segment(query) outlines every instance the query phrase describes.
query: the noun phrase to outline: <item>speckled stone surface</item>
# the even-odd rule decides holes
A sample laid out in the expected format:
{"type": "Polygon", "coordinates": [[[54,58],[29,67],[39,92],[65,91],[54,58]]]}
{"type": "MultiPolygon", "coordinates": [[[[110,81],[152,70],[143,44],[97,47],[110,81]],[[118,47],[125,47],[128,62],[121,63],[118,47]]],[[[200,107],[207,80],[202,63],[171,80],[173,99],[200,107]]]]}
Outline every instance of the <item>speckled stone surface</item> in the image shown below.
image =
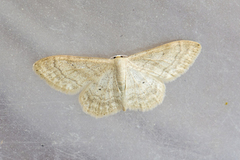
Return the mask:
{"type": "Polygon", "coordinates": [[[202,159],[209,160],[223,159],[232,160],[240,159],[240,73],[240,52],[240,1],[236,0],[230,1],[196,1],[192,0],[182,1],[175,0],[167,1],[153,0],[149,1],[139,0],[122,1],[116,0],[97,1],[91,0],[50,0],[0,0],[0,7],[0,146],[0,160],[28,159],[33,160],[60,160],[64,159],[77,160],[112,160],[133,159],[144,160],[148,159],[155,160],[184,160],[202,159]],[[121,112],[115,115],[100,119],[96,119],[84,113],[78,102],[78,94],[73,96],[63,94],[51,88],[33,72],[32,66],[35,61],[48,56],[57,55],[70,55],[109,58],[117,54],[129,55],[155,47],[165,43],[181,39],[197,41],[202,45],[202,52],[188,72],[173,82],[166,84],[166,96],[162,104],[153,110],[145,113],[133,111],[121,112]]]}

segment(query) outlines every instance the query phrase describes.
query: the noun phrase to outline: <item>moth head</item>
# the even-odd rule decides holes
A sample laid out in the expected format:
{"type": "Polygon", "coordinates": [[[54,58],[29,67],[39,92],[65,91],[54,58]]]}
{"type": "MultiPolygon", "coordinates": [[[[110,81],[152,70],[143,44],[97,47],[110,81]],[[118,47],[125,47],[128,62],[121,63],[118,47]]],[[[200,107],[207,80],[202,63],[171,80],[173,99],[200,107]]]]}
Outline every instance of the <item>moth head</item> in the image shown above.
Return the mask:
{"type": "Polygon", "coordinates": [[[126,55],[116,55],[110,58],[110,59],[123,58],[129,57],[126,55]]]}

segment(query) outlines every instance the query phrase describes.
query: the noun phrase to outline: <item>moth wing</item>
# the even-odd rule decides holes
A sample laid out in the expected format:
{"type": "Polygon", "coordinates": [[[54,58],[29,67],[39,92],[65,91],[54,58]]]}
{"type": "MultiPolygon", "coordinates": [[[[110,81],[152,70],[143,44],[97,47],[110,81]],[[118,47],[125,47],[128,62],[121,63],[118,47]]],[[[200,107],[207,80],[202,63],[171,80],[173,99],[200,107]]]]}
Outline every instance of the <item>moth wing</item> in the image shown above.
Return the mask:
{"type": "Polygon", "coordinates": [[[136,110],[145,111],[153,109],[155,107],[163,101],[165,93],[165,87],[164,83],[160,81],[151,75],[147,73],[140,70],[142,68],[136,68],[133,66],[128,66],[126,77],[126,88],[125,92],[126,102],[126,108],[132,110],[136,110]]]}
{"type": "Polygon", "coordinates": [[[122,100],[121,93],[118,87],[116,76],[116,71],[114,67],[113,67],[102,75],[99,79],[92,83],[84,89],[81,93],[79,97],[79,101],[80,103],[83,107],[83,111],[97,118],[109,115],[114,114],[122,110],[123,106],[122,100]]]}
{"type": "Polygon", "coordinates": [[[113,60],[100,58],[91,58],[75,56],[68,56],[61,55],[57,56],[53,56],[44,58],[34,63],[33,70],[51,86],[55,89],[64,93],[71,94],[76,94],[82,89],[90,83],[94,82],[99,78],[107,71],[111,69],[114,65],[113,60]]]}
{"type": "Polygon", "coordinates": [[[148,73],[164,82],[168,82],[174,80],[180,76],[188,70],[191,65],[192,65],[199,54],[201,50],[201,46],[199,43],[191,41],[185,40],[179,40],[181,41],[176,41],[162,45],[158,47],[142,52],[129,56],[128,58],[130,61],[131,65],[138,67],[142,71],[148,73]]]}

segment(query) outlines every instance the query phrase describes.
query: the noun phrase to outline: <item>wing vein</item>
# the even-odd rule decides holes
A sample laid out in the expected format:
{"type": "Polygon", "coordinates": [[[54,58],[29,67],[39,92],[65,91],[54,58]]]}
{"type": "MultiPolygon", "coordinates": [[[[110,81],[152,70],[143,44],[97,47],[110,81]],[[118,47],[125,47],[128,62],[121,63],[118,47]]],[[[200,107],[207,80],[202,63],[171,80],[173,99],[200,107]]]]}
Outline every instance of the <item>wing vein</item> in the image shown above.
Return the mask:
{"type": "Polygon", "coordinates": [[[74,82],[79,86],[80,86],[77,82],[77,81],[70,78],[66,78],[68,77],[64,74],[63,73],[56,65],[56,61],[55,58],[53,63],[54,67],[61,73],[62,76],[63,74],[64,78],[68,79],[74,82]]]}

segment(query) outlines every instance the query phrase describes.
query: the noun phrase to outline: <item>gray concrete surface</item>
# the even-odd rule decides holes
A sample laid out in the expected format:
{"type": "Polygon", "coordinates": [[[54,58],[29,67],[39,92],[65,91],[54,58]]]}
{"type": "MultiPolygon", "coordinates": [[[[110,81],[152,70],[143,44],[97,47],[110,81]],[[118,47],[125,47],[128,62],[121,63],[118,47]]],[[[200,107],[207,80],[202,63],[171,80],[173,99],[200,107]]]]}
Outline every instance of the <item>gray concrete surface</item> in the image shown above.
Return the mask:
{"type": "Polygon", "coordinates": [[[204,0],[200,1],[190,0],[183,1],[175,0],[166,1],[162,0],[103,0],[99,1],[93,0],[0,0],[0,156],[0,160],[79,160],[128,160],[132,159],[143,160],[240,160],[240,96],[239,92],[240,74],[240,0],[235,0],[204,0]],[[188,72],[173,82],[167,84],[166,96],[164,102],[153,110],[145,113],[132,111],[121,112],[115,115],[100,119],[96,119],[84,113],[78,102],[78,95],[70,96],[56,91],[50,87],[32,71],[32,64],[36,61],[47,56],[64,54],[73,55],[102,57],[107,58],[117,54],[123,54],[130,55],[169,42],[180,39],[197,41],[203,46],[202,52],[188,72]]]}

